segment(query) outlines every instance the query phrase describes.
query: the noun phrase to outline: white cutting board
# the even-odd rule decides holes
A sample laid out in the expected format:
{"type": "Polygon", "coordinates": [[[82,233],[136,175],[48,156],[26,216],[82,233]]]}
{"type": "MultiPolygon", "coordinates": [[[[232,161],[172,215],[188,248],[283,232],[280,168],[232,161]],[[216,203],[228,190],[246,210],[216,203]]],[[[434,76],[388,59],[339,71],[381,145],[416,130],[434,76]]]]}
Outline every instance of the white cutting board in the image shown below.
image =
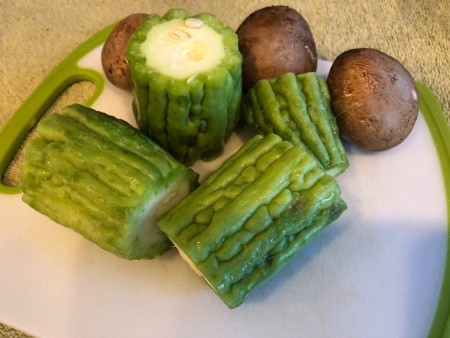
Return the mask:
{"type": "MultiPolygon", "coordinates": [[[[87,337],[294,337],[422,338],[426,336],[432,323],[440,295],[446,262],[448,229],[447,206],[442,172],[431,135],[423,117],[421,113],[411,135],[396,148],[381,153],[367,153],[345,144],[351,166],[338,178],[348,209],[339,220],[329,226],[272,279],[255,291],[243,305],[233,310],[228,309],[201,278],[192,272],[173,249],[155,260],[127,261],[102,250],[73,231],[56,224],[21,201],[21,194],[0,194],[0,321],[37,336],[46,338],[87,337]]],[[[105,88],[92,107],[135,124],[131,110],[131,95],[110,85],[106,80],[105,88]]],[[[100,63],[100,46],[81,59],[79,65],[102,73],[100,63]]],[[[234,134],[227,146],[226,157],[242,143],[240,135],[234,134]]],[[[194,166],[204,176],[222,161],[223,157],[215,162],[194,166]]],[[[331,64],[320,60],[318,73],[326,76],[331,64]]]]}

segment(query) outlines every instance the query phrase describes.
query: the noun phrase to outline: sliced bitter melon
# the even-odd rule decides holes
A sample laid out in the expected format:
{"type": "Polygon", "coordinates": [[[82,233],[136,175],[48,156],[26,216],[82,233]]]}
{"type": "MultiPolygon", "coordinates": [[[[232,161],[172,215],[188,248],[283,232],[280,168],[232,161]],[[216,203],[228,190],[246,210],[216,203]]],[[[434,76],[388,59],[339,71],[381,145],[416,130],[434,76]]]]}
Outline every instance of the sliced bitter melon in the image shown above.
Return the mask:
{"type": "Polygon", "coordinates": [[[139,128],[172,154],[175,158],[189,166],[199,159],[210,160],[221,153],[225,144],[235,127],[240,117],[240,109],[242,94],[242,80],[241,73],[242,57],[239,51],[237,35],[231,28],[227,27],[212,14],[205,13],[190,17],[187,11],[180,9],[172,9],[162,16],[154,14],[147,17],[128,42],[127,55],[133,86],[133,111],[139,128]]]}
{"type": "Polygon", "coordinates": [[[340,189],[334,178],[328,175],[320,168],[316,159],[311,154],[274,134],[270,134],[264,137],[258,134],[228,159],[193,192],[158,222],[159,227],[172,241],[185,259],[208,283],[226,304],[231,308],[239,306],[253,290],[284,266],[301,248],[331,222],[337,219],[346,208],[346,203],[340,198],[340,189]]]}
{"type": "Polygon", "coordinates": [[[148,138],[140,131],[125,122],[108,115],[80,105],[72,105],[63,109],[60,114],[54,113],[41,120],[37,127],[38,137],[27,143],[24,150],[25,163],[22,174],[21,187],[23,194],[23,200],[33,208],[57,222],[76,231],[102,248],[126,259],[152,258],[166,251],[172,245],[155,223],[173,206],[196,186],[198,175],[177,161],[164,150],[148,138]]]}
{"type": "Polygon", "coordinates": [[[329,174],[336,177],[348,167],[348,162],[346,154],[339,136],[339,132],[336,120],[331,110],[329,93],[325,79],[313,72],[302,74],[296,75],[292,73],[285,73],[276,78],[260,80],[243,98],[243,113],[248,124],[258,133],[264,135],[273,132],[282,138],[310,151],[317,159],[322,167],[329,174]]]}

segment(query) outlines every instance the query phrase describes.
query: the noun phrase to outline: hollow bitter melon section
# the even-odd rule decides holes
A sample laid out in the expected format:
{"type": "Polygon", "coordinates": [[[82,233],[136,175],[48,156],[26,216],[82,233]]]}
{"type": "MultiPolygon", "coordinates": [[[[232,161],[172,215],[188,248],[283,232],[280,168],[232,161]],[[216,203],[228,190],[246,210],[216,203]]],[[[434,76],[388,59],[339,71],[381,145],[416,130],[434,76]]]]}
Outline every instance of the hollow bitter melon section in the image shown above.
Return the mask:
{"type": "Polygon", "coordinates": [[[190,166],[198,159],[210,160],[220,155],[239,119],[242,94],[242,80],[241,73],[242,57],[239,51],[236,33],[211,14],[205,13],[190,17],[184,9],[172,9],[162,16],[150,15],[135,32],[128,44],[127,54],[133,85],[133,111],[139,128],[174,156],[178,160],[190,166]]]}

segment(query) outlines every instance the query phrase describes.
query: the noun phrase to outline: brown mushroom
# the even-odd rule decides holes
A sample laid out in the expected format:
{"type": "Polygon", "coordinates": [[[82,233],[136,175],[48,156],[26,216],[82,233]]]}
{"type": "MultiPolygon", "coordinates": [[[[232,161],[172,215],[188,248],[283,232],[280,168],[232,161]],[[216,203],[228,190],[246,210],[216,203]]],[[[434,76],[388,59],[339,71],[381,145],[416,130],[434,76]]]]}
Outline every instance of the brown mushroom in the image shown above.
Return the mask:
{"type": "Polygon", "coordinates": [[[127,90],[131,90],[131,77],[130,72],[126,58],[126,50],[128,41],[131,36],[149,14],[137,13],[128,16],[123,19],[117,24],[108,37],[102,49],[101,58],[102,67],[107,78],[113,85],[119,88],[127,90]]]}
{"type": "Polygon", "coordinates": [[[250,14],[241,24],[237,30],[239,42],[239,48],[243,57],[242,73],[244,93],[254,86],[257,81],[276,77],[284,73],[291,72],[297,74],[315,71],[317,67],[317,53],[314,38],[307,22],[301,14],[289,7],[280,5],[262,8],[250,14]]]}
{"type": "Polygon", "coordinates": [[[414,80],[405,67],[396,59],[376,49],[368,48],[350,49],[338,56],[331,66],[327,81],[330,93],[332,109],[337,121],[341,135],[352,143],[366,150],[379,151],[389,149],[401,143],[410,133],[416,121],[419,107],[418,94],[414,80]]]}

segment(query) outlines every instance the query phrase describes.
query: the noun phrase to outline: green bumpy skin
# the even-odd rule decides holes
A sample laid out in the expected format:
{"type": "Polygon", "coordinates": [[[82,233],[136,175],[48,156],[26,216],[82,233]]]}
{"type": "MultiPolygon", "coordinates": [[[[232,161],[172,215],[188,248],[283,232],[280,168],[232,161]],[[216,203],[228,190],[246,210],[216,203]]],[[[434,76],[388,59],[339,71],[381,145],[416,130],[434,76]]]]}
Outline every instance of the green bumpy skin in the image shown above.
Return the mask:
{"type": "Polygon", "coordinates": [[[60,114],[54,113],[41,120],[37,127],[38,137],[29,141],[24,148],[24,156],[25,160],[20,187],[23,192],[23,200],[33,208],[60,224],[73,229],[102,248],[126,259],[143,259],[152,258],[163,253],[171,247],[170,241],[157,227],[156,222],[172,207],[198,185],[198,175],[177,161],[163,149],[148,138],[142,132],[123,121],[90,108],[76,104],[64,108],[60,114]]]}
{"type": "Polygon", "coordinates": [[[257,135],[233,155],[215,172],[208,177],[199,187],[158,222],[159,227],[173,242],[183,257],[208,283],[229,308],[234,308],[242,304],[252,291],[274,274],[292,258],[298,251],[324,228],[339,217],[347,207],[340,195],[340,189],[335,179],[324,172],[311,154],[274,134],[265,136],[257,135]]]}
{"type": "Polygon", "coordinates": [[[248,124],[258,133],[263,135],[274,133],[284,139],[312,152],[322,167],[330,175],[335,177],[342,173],[348,166],[348,160],[340,138],[337,124],[331,109],[329,91],[325,80],[314,72],[297,75],[290,73],[285,73],[274,79],[260,80],[243,98],[243,114],[248,124]]]}
{"type": "Polygon", "coordinates": [[[184,20],[190,17],[184,9],[172,9],[162,16],[154,14],[149,16],[135,32],[128,43],[127,55],[133,86],[133,110],[137,124],[141,130],[168,151],[177,159],[187,165],[192,165],[197,159],[212,160],[221,154],[226,142],[239,121],[241,112],[242,86],[241,70],[242,58],[238,48],[238,41],[236,33],[211,14],[205,13],[196,15],[192,18],[200,19],[203,23],[221,35],[224,52],[224,56],[218,64],[213,68],[185,78],[170,77],[154,67],[148,65],[147,60],[151,55],[146,56],[142,49],[144,43],[150,31],[159,25],[174,20],[184,20]]]}

